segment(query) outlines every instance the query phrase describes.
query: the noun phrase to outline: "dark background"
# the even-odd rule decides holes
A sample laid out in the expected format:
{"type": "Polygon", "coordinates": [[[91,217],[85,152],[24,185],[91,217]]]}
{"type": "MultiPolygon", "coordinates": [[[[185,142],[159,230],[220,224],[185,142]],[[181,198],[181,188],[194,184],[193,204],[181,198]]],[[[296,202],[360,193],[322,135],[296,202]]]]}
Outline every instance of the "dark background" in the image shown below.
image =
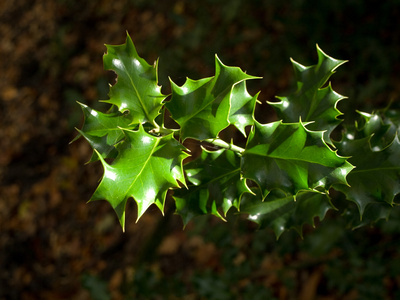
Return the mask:
{"type": "MultiPolygon", "coordinates": [[[[182,84],[187,76],[194,79],[213,75],[215,52],[226,65],[235,65],[264,79],[249,83],[251,92],[262,91],[259,98],[262,102],[286,95],[295,88],[289,57],[305,65],[316,64],[316,44],[334,58],[350,60],[332,77],[333,89],[349,97],[338,105],[351,121],[356,109],[367,111],[384,107],[391,101],[398,108],[400,88],[400,1],[331,1],[281,0],[181,1],[128,0],[105,1],[51,0],[2,0],[0,6],[0,299],[303,299],[392,299],[399,297],[400,265],[397,213],[389,222],[352,232],[331,215],[316,231],[308,228],[303,241],[293,232],[287,233],[277,242],[271,231],[257,231],[255,226],[243,220],[234,219],[227,224],[211,218],[200,219],[183,230],[181,220],[171,213],[174,209],[171,203],[164,219],[156,209],[152,209],[135,225],[135,203],[128,204],[126,233],[122,233],[112,209],[106,202],[86,203],[95,189],[102,172],[100,164],[84,165],[91,155],[90,147],[82,140],[68,144],[76,135],[74,128],[82,125],[82,114],[76,100],[99,109],[98,99],[107,99],[108,85],[115,78],[101,66],[106,44],[122,44],[129,32],[141,56],[151,63],[159,57],[160,82],[168,93],[168,76],[182,84]]],[[[264,103],[258,107],[260,116],[272,113],[264,103]]]]}

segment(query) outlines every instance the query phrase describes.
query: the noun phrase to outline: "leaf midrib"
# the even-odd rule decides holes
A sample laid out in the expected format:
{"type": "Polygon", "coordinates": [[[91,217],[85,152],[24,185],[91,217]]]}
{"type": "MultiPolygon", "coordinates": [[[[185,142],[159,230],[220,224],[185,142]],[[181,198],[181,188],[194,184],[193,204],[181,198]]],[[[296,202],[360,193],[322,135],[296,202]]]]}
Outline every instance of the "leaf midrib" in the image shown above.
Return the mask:
{"type": "MultiPolygon", "coordinates": [[[[130,81],[134,89],[143,110],[145,114],[145,116],[149,122],[151,121],[150,118],[149,113],[147,109],[144,104],[140,94],[131,76],[126,67],[125,63],[122,64],[122,65],[126,74],[130,81]]],[[[136,60],[140,62],[139,60],[135,59],[136,60]]]]}
{"type": "MultiPolygon", "coordinates": [[[[313,161],[308,161],[304,159],[295,158],[291,157],[281,157],[269,155],[264,155],[252,152],[248,152],[248,154],[250,154],[272,159],[277,160],[279,159],[282,160],[297,161],[309,163],[316,164],[328,167],[327,165],[320,163],[320,160],[315,162],[313,161]]],[[[330,167],[332,168],[336,168],[341,167],[339,166],[337,167],[330,167]]],[[[344,161],[343,161],[342,164],[346,162],[344,161]]],[[[245,153],[242,154],[245,155],[245,153]]],[[[247,149],[246,151],[248,151],[247,149]]],[[[338,158],[340,158],[339,156],[338,158]]]]}
{"type": "Polygon", "coordinates": [[[153,152],[154,154],[155,149],[158,145],[160,141],[160,139],[156,139],[156,141],[153,147],[150,152],[150,154],[146,160],[138,174],[135,177],[135,178],[132,182],[127,191],[127,193],[128,193],[139,178],[140,178],[143,171],[148,164],[150,159],[151,159],[153,152]]]}
{"type": "Polygon", "coordinates": [[[394,170],[400,170],[400,166],[398,167],[391,167],[377,168],[365,169],[361,169],[361,170],[356,168],[351,171],[350,174],[359,173],[372,172],[377,171],[394,170]]]}
{"type": "MultiPolygon", "coordinates": [[[[230,87],[228,86],[223,90],[221,91],[215,96],[210,93],[208,96],[211,100],[206,103],[206,104],[201,106],[197,111],[192,114],[191,114],[184,119],[184,123],[186,123],[190,120],[194,118],[199,114],[205,110],[207,109],[220,97],[224,98],[225,97],[227,93],[225,92],[230,89],[231,93],[233,88],[236,84],[238,84],[246,80],[247,79],[243,79],[231,85],[230,87]],[[225,95],[225,96],[221,96],[221,95],[225,95]]],[[[216,83],[218,79],[214,77],[210,82],[212,86],[211,90],[214,88],[216,83]]],[[[226,120],[228,124],[229,122],[230,113],[231,109],[231,105],[229,105],[229,109],[227,114],[227,118],[226,120]]],[[[201,89],[204,85],[200,87],[201,89]]],[[[221,102],[222,103],[223,99],[221,102]]]]}

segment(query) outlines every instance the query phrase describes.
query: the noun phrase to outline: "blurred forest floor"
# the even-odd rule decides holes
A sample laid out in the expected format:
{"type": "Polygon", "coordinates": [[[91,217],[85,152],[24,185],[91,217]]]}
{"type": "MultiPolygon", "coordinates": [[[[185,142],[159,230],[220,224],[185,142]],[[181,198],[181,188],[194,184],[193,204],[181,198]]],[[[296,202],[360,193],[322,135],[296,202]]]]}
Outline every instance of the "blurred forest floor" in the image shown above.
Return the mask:
{"type": "MultiPolygon", "coordinates": [[[[336,58],[350,60],[332,79],[334,89],[350,98],[339,105],[339,109],[350,115],[357,109],[368,111],[386,106],[391,100],[398,109],[400,90],[400,1],[304,1],[221,1],[166,1],[144,0],[89,1],[67,0],[2,0],[0,6],[0,182],[0,299],[331,299],[393,299],[399,296],[400,279],[399,232],[396,222],[352,232],[344,229],[333,220],[315,231],[310,229],[303,241],[294,233],[286,233],[277,243],[271,231],[256,231],[256,227],[243,220],[234,220],[227,225],[208,217],[182,231],[182,224],[170,205],[165,219],[153,208],[136,224],[133,200],[128,206],[126,233],[122,233],[113,211],[106,202],[86,203],[95,189],[103,171],[99,164],[85,165],[91,155],[90,146],[82,140],[68,144],[77,134],[74,128],[82,125],[82,114],[76,100],[101,109],[98,99],[107,99],[108,84],[113,82],[113,74],[102,69],[102,57],[106,44],[122,44],[129,32],[141,56],[151,63],[160,56],[160,84],[168,86],[168,75],[176,82],[183,82],[187,76],[194,79],[213,75],[215,52],[226,65],[236,65],[264,79],[250,85],[250,89],[261,90],[260,100],[264,103],[295,88],[289,56],[304,65],[316,64],[316,43],[328,54],[336,58]]],[[[261,104],[259,116],[271,115],[271,109],[261,104]]]]}

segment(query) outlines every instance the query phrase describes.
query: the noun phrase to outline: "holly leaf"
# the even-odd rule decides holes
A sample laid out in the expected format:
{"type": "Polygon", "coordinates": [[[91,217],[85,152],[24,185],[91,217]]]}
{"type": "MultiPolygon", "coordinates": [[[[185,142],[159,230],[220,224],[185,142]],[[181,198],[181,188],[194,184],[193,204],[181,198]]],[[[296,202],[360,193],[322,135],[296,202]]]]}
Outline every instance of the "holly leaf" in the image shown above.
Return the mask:
{"type": "Polygon", "coordinates": [[[344,193],[347,199],[354,202],[358,207],[360,214],[360,219],[362,218],[368,205],[375,203],[386,203],[392,205],[394,198],[400,191],[400,143],[397,134],[390,145],[383,149],[378,151],[371,149],[370,143],[371,137],[367,137],[355,140],[353,134],[345,134],[340,142],[335,143],[339,151],[342,155],[351,156],[348,161],[357,167],[349,174],[347,178],[349,186],[335,186],[336,189],[344,193]]]}
{"type": "Polygon", "coordinates": [[[399,132],[400,126],[400,110],[398,109],[392,109],[386,108],[388,109],[384,109],[382,113],[384,114],[384,123],[389,125],[391,126],[391,130],[389,131],[395,131],[399,132]]]}
{"type": "Polygon", "coordinates": [[[104,68],[115,71],[118,76],[116,84],[110,88],[110,99],[103,101],[117,106],[122,113],[128,111],[132,116],[132,123],[138,124],[146,122],[153,123],[159,112],[162,106],[162,102],[166,96],[161,93],[161,88],[158,84],[157,71],[158,65],[158,61],[152,66],[139,56],[128,33],[126,43],[119,45],[106,45],[107,51],[103,58],[104,68]]]}
{"type": "Polygon", "coordinates": [[[393,123],[392,118],[386,117],[386,111],[378,111],[371,114],[364,112],[358,111],[358,112],[362,118],[356,125],[355,129],[352,133],[349,129],[347,135],[351,140],[360,139],[366,137],[370,138],[369,142],[372,151],[378,151],[382,150],[392,143],[392,142],[395,137],[398,130],[398,124],[393,123]]]}
{"type": "MultiPolygon", "coordinates": [[[[116,144],[124,138],[124,134],[121,128],[130,128],[131,118],[128,116],[119,112],[111,113],[106,114],[93,109],[81,103],[79,103],[84,114],[84,124],[81,130],[77,129],[81,136],[83,136],[89,143],[95,151],[92,156],[90,162],[98,160],[97,152],[104,158],[115,158],[117,154],[115,147],[116,144]]],[[[80,137],[78,136],[75,140],[80,137]]]]}
{"type": "Polygon", "coordinates": [[[361,219],[360,216],[360,211],[357,205],[353,202],[348,202],[350,205],[346,208],[341,216],[346,223],[347,226],[354,230],[355,229],[378,222],[378,221],[383,219],[387,221],[389,219],[390,215],[393,210],[393,206],[387,203],[383,202],[376,202],[368,204],[365,208],[361,219]]]}
{"type": "Polygon", "coordinates": [[[352,170],[353,166],[326,145],[323,139],[323,133],[307,130],[302,122],[298,123],[285,124],[280,121],[264,124],[256,122],[251,132],[247,142],[246,148],[242,156],[242,172],[243,176],[256,182],[261,189],[263,197],[267,196],[272,189],[280,189],[289,195],[295,195],[301,190],[317,189],[324,191],[328,190],[333,183],[347,184],[346,179],[347,174],[352,170]]]}
{"type": "Polygon", "coordinates": [[[246,86],[246,80],[234,85],[232,92],[231,101],[231,107],[230,111],[229,120],[230,124],[232,124],[246,137],[245,127],[254,124],[254,112],[257,99],[259,92],[255,96],[251,96],[248,92],[246,86]]]}
{"type": "Polygon", "coordinates": [[[329,195],[315,191],[303,191],[298,193],[295,198],[293,195],[287,195],[280,190],[273,190],[263,202],[260,189],[255,189],[253,194],[244,194],[241,203],[241,212],[249,214],[248,219],[258,224],[262,228],[272,228],[278,239],[283,232],[293,228],[302,236],[302,229],[305,224],[309,224],[315,226],[314,221],[317,216],[321,220],[323,220],[328,210],[335,209],[330,200],[329,195]]]}
{"type": "Polygon", "coordinates": [[[229,114],[231,106],[231,102],[232,90],[235,85],[245,80],[256,78],[245,73],[238,67],[229,67],[224,65],[216,55],[215,60],[215,76],[198,80],[192,80],[188,78],[184,84],[180,87],[171,81],[172,91],[172,96],[170,101],[166,103],[166,107],[170,112],[174,120],[179,124],[181,132],[181,139],[192,138],[203,140],[217,138],[220,131],[229,126],[229,114]]]}
{"type": "Polygon", "coordinates": [[[223,219],[230,208],[234,207],[239,209],[240,199],[244,193],[250,192],[245,181],[241,179],[240,170],[240,158],[235,152],[222,149],[215,151],[210,151],[203,149],[201,156],[185,165],[185,169],[188,181],[192,183],[187,189],[182,189],[175,191],[173,196],[176,202],[177,212],[182,218],[185,225],[194,217],[198,215],[211,214],[223,219]]]}
{"type": "Polygon", "coordinates": [[[184,184],[185,180],[181,161],[189,155],[184,152],[185,148],[173,138],[172,134],[161,137],[155,137],[145,132],[141,125],[137,131],[124,130],[125,138],[124,142],[119,144],[117,148],[119,153],[116,159],[109,165],[100,155],[100,159],[104,169],[104,174],[100,184],[93,195],[90,201],[101,200],[107,200],[115,210],[123,230],[125,225],[125,208],[128,198],[133,197],[137,204],[138,208],[138,220],[151,204],[156,204],[162,212],[163,210],[166,194],[170,188],[179,187],[179,182],[184,184]]]}
{"type": "Polygon", "coordinates": [[[278,117],[286,123],[297,122],[300,116],[303,122],[314,122],[307,125],[309,129],[325,131],[324,138],[327,143],[332,144],[330,135],[340,122],[338,116],[342,114],[336,107],[337,103],[345,97],[333,91],[330,82],[327,87],[323,87],[326,82],[339,66],[347,61],[335,59],[327,55],[317,46],[318,60],[317,65],[309,66],[304,66],[292,60],[297,84],[297,89],[295,93],[287,97],[276,97],[281,101],[277,102],[267,102],[274,107],[277,113],[278,117]]]}

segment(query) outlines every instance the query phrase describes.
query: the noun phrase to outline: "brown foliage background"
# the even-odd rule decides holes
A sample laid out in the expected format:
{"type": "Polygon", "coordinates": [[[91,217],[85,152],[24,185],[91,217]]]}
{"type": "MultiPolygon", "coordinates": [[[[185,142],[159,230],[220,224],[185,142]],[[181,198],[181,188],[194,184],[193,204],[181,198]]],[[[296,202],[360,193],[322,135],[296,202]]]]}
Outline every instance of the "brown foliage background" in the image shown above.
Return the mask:
{"type": "MultiPolygon", "coordinates": [[[[98,108],[97,100],[107,98],[107,83],[113,80],[112,75],[102,69],[102,56],[105,50],[104,44],[122,44],[128,30],[141,55],[150,63],[160,56],[160,81],[166,87],[169,74],[177,83],[187,77],[210,76],[213,72],[214,53],[218,53],[225,64],[238,66],[265,79],[253,85],[262,89],[261,101],[270,100],[277,94],[281,95],[293,86],[289,56],[305,64],[315,63],[315,42],[334,58],[351,59],[335,82],[338,91],[353,98],[351,104],[343,104],[343,109],[386,105],[390,99],[398,100],[400,83],[399,76],[399,1],[387,1],[380,3],[366,0],[363,4],[323,5],[302,1],[285,4],[275,1],[199,1],[119,1],[3,0],[0,4],[0,245],[0,299],[89,299],[89,293],[81,287],[81,275],[85,273],[103,274],[108,281],[115,300],[122,297],[118,290],[122,280],[134,271],[133,266],[151,246],[152,236],[160,237],[154,252],[167,255],[173,263],[160,262],[166,272],[181,268],[184,262],[194,262],[189,268],[205,265],[218,266],[215,246],[206,243],[199,237],[188,237],[177,217],[173,215],[164,231],[159,230],[160,214],[151,209],[138,224],[134,223],[134,205],[130,203],[126,234],[122,233],[112,210],[105,202],[86,204],[96,186],[102,170],[98,164],[84,165],[91,155],[90,147],[82,140],[69,144],[76,134],[74,127],[80,127],[82,115],[76,101],[80,101],[98,108]]],[[[320,272],[307,274],[305,281],[315,285],[320,272]]],[[[315,286],[310,292],[298,291],[307,297],[316,290],[315,286]]],[[[266,255],[265,264],[273,269],[273,264],[269,262],[266,255]]],[[[285,300],[287,292],[281,290],[280,297],[285,300]]],[[[270,112],[261,105],[262,114],[270,112]]]]}

